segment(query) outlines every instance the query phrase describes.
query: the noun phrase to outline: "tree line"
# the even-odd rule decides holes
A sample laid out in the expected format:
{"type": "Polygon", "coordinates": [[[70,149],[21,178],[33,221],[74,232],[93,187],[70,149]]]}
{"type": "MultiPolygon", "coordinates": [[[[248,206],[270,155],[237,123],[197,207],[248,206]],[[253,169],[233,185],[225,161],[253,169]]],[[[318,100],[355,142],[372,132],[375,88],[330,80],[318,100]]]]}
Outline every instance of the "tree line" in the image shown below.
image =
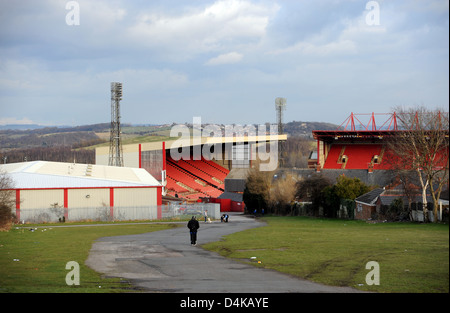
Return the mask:
{"type": "Polygon", "coordinates": [[[262,172],[253,167],[249,172],[246,182],[246,187],[244,191],[243,198],[247,209],[250,214],[255,211],[259,213],[264,212],[279,215],[298,215],[297,207],[300,203],[309,202],[307,215],[317,216],[321,215],[327,217],[337,217],[341,202],[344,200],[353,200],[362,195],[377,187],[367,185],[358,178],[351,178],[344,175],[339,176],[336,182],[332,182],[329,178],[319,173],[312,175],[307,178],[299,180],[295,176],[288,172],[284,172],[280,177],[274,172],[262,172]]]}
{"type": "Polygon", "coordinates": [[[12,163],[32,161],[43,161],[66,162],[73,162],[87,164],[95,164],[95,149],[73,149],[68,146],[55,146],[53,147],[38,147],[26,149],[17,149],[6,152],[0,152],[0,161],[3,163],[12,163]]]}
{"type": "Polygon", "coordinates": [[[308,159],[311,151],[314,147],[315,142],[310,139],[304,137],[296,136],[289,136],[283,144],[283,156],[282,154],[283,162],[283,167],[290,168],[308,168],[308,159]]]}
{"type": "Polygon", "coordinates": [[[76,145],[80,146],[80,142],[85,147],[87,142],[96,144],[104,141],[99,138],[94,132],[63,132],[44,134],[19,132],[14,134],[3,131],[0,134],[0,150],[2,151],[14,149],[21,149],[35,147],[69,146],[76,145]]]}

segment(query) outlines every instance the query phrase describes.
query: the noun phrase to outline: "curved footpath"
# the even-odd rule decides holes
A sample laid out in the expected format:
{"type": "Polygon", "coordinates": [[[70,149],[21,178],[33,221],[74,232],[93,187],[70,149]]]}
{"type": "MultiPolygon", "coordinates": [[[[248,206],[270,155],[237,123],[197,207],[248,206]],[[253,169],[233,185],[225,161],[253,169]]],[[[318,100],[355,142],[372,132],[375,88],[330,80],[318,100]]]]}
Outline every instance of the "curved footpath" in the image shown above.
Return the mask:
{"type": "MultiPolygon", "coordinates": [[[[119,277],[129,280],[133,285],[138,286],[150,292],[214,293],[279,293],[296,292],[309,293],[318,292],[337,293],[360,292],[355,289],[347,287],[337,287],[327,286],[311,282],[271,270],[259,268],[228,259],[213,252],[207,251],[198,246],[191,246],[188,227],[181,227],[172,229],[153,232],[144,234],[101,238],[93,244],[86,264],[96,271],[104,274],[109,277],[119,277]]],[[[209,223],[200,222],[200,228],[198,234],[198,244],[203,244],[209,242],[218,241],[225,235],[265,225],[253,218],[249,218],[239,214],[231,214],[228,224],[217,221],[209,223]]]]}

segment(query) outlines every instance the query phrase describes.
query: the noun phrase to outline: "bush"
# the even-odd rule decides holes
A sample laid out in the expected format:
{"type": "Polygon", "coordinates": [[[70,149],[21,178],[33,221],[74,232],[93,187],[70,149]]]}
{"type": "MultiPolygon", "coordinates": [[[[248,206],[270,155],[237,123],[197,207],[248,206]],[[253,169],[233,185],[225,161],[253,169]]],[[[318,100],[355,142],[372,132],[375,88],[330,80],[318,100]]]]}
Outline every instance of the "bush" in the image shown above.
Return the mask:
{"type": "Polygon", "coordinates": [[[11,177],[4,171],[0,170],[0,230],[9,230],[11,226],[13,215],[11,211],[15,204],[13,188],[14,187],[14,183],[11,177]]]}
{"type": "Polygon", "coordinates": [[[11,208],[5,205],[0,205],[0,231],[8,231],[11,227],[13,216],[12,211],[11,213],[11,208]]]}
{"type": "Polygon", "coordinates": [[[249,170],[249,172],[246,181],[246,187],[243,194],[243,200],[245,204],[247,210],[251,212],[255,209],[258,211],[268,208],[269,196],[270,189],[271,185],[271,180],[273,175],[272,172],[263,172],[253,168],[249,170]]]}
{"type": "Polygon", "coordinates": [[[400,198],[396,198],[398,199],[394,199],[390,205],[382,205],[380,208],[377,218],[380,219],[391,221],[398,221],[409,220],[409,213],[407,207],[405,207],[402,199],[400,198]]]}
{"type": "Polygon", "coordinates": [[[314,215],[318,215],[320,207],[325,207],[325,201],[324,190],[328,187],[332,186],[330,181],[327,177],[317,174],[300,181],[296,185],[297,190],[296,195],[300,200],[307,201],[311,201],[311,208],[314,212],[313,213],[314,215]]]}

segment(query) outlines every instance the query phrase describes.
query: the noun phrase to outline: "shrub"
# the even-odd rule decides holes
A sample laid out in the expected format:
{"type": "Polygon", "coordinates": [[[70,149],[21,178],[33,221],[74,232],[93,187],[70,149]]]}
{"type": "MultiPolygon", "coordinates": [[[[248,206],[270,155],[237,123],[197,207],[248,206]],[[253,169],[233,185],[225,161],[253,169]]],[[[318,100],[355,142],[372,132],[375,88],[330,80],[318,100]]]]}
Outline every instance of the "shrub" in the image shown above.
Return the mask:
{"type": "Polygon", "coordinates": [[[8,231],[10,228],[12,223],[13,215],[11,211],[11,208],[6,205],[0,205],[0,231],[8,231]]]}

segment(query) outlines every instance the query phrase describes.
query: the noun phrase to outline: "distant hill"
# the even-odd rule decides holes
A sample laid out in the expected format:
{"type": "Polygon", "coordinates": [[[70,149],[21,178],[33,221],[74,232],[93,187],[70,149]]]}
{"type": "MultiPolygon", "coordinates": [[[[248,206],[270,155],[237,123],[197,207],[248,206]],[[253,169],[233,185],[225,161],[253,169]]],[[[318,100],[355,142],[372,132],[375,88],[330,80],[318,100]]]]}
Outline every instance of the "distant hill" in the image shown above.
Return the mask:
{"type": "MultiPolygon", "coordinates": [[[[95,162],[95,156],[93,151],[83,154],[82,148],[86,148],[90,150],[94,147],[100,145],[107,145],[109,141],[110,122],[72,127],[68,126],[57,126],[23,125],[6,125],[0,127],[0,157],[6,157],[11,162],[17,162],[25,159],[30,160],[40,159],[50,161],[66,161],[71,162],[76,155],[77,160],[88,162],[95,162]]],[[[153,125],[138,125],[122,124],[123,144],[141,142],[149,142],[165,140],[169,139],[170,129],[175,124],[153,125]]],[[[305,140],[312,141],[312,130],[330,130],[337,129],[338,125],[320,122],[311,122],[293,121],[284,124],[284,130],[294,141],[295,137],[300,137],[305,140]]],[[[300,144],[296,142],[292,145],[296,146],[300,144]]],[[[223,128],[225,125],[219,125],[223,128]]]]}
{"type": "Polygon", "coordinates": [[[13,125],[4,126],[0,130],[0,151],[8,151],[16,149],[27,149],[41,147],[47,147],[66,146],[74,148],[79,148],[85,146],[94,144],[103,141],[95,133],[109,130],[110,124],[108,123],[103,123],[99,124],[71,127],[53,127],[45,126],[45,127],[37,125],[33,126],[29,125],[16,125],[17,127],[13,125]]]}
{"type": "Polygon", "coordinates": [[[59,132],[65,132],[88,131],[102,131],[109,130],[110,123],[99,123],[97,124],[86,125],[80,126],[50,126],[34,124],[14,124],[0,125],[0,130],[3,131],[9,130],[28,131],[37,131],[40,133],[59,132]],[[38,131],[43,129],[45,131],[38,131]]]}
{"type": "Polygon", "coordinates": [[[8,124],[6,125],[0,125],[0,130],[32,130],[41,128],[45,128],[47,126],[44,126],[36,124],[8,124]]]}
{"type": "Polygon", "coordinates": [[[297,121],[293,121],[283,124],[284,132],[291,136],[302,137],[312,138],[312,130],[336,130],[339,126],[334,124],[321,122],[307,122],[297,121]]]}

